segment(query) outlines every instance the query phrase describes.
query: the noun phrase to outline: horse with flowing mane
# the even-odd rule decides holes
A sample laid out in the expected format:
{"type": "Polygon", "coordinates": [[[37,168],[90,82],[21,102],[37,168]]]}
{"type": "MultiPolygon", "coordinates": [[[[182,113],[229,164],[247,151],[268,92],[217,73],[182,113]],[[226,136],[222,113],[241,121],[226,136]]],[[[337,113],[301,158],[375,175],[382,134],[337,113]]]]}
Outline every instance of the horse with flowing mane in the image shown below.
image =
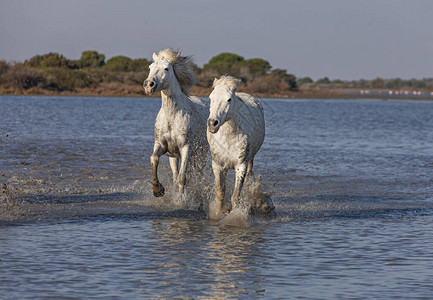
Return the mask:
{"type": "Polygon", "coordinates": [[[208,113],[208,109],[206,105],[200,98],[188,95],[195,79],[193,68],[193,62],[191,56],[181,56],[179,52],[167,47],[157,54],[153,53],[153,62],[149,67],[150,71],[148,77],[143,84],[146,94],[151,95],[161,91],[162,106],[156,118],[154,133],[155,137],[153,153],[151,157],[153,194],[157,197],[163,196],[165,190],[157,176],[159,157],[165,154],[169,156],[169,161],[173,176],[173,184],[178,187],[178,192],[183,193],[186,181],[186,172],[190,161],[201,170],[204,166],[208,149],[206,138],[206,120],[208,113]]]}
{"type": "MultiPolygon", "coordinates": [[[[226,75],[219,79],[215,79],[213,85],[213,90],[210,95],[210,113],[207,122],[207,137],[209,144],[212,157],[212,168],[215,176],[216,190],[217,210],[214,215],[215,218],[221,218],[222,214],[223,202],[225,194],[225,180],[228,169],[235,169],[235,184],[231,200],[232,209],[236,208],[239,203],[241,190],[246,176],[252,175],[253,161],[256,154],[263,143],[265,135],[265,128],[264,111],[259,99],[245,93],[236,92],[242,80],[226,75]]],[[[259,209],[265,212],[274,210],[271,200],[261,203],[259,209]]]]}

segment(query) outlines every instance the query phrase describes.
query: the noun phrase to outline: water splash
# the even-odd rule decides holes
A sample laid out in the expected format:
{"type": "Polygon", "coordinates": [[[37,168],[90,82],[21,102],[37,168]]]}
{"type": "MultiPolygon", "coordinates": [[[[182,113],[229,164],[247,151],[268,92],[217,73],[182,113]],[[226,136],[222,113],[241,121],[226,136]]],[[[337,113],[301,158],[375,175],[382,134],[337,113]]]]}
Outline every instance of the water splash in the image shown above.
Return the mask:
{"type": "Polygon", "coordinates": [[[250,209],[251,208],[247,205],[240,205],[240,206],[234,209],[216,224],[220,227],[225,227],[229,226],[243,228],[249,228],[253,226],[254,222],[252,218],[249,213],[250,209]]]}

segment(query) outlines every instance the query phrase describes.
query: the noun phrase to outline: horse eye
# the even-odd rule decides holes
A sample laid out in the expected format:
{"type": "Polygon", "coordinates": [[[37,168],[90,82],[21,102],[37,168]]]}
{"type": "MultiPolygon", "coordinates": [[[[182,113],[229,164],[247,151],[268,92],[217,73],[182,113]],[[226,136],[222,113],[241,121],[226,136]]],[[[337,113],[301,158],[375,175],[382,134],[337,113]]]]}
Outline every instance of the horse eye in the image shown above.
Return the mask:
{"type": "Polygon", "coordinates": [[[231,100],[231,98],[229,98],[228,101],[229,103],[231,100]]]}
{"type": "Polygon", "coordinates": [[[165,67],[165,71],[169,71],[169,70],[168,66],[166,69],[165,67]]]}

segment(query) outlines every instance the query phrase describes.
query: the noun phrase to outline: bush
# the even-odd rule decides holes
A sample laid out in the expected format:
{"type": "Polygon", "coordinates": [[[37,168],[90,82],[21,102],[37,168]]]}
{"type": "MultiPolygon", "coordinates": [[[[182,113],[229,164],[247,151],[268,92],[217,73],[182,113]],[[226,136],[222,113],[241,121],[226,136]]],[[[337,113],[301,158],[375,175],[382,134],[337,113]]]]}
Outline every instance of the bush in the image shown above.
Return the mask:
{"type": "Polygon", "coordinates": [[[79,66],[82,68],[102,67],[105,63],[105,56],[104,54],[100,54],[96,51],[88,50],[90,51],[85,51],[83,52],[79,61],[79,66]]]}
{"type": "Polygon", "coordinates": [[[316,84],[327,84],[331,83],[331,82],[328,77],[323,77],[325,78],[318,79],[316,82],[316,84]]]}
{"type": "Polygon", "coordinates": [[[76,88],[83,88],[91,86],[93,84],[93,80],[85,72],[77,70],[73,70],[57,69],[53,68],[46,71],[46,80],[44,88],[52,90],[62,91],[73,90],[76,88]]]}
{"type": "Polygon", "coordinates": [[[241,64],[244,60],[244,58],[236,54],[230,53],[222,53],[216,56],[215,56],[210,60],[208,64],[205,65],[203,69],[206,71],[214,70],[220,76],[226,74],[230,74],[234,76],[239,76],[241,64]]]}
{"type": "Polygon", "coordinates": [[[309,77],[302,77],[304,78],[300,78],[297,82],[299,86],[301,86],[305,84],[312,83],[313,83],[313,80],[309,77]]]}
{"type": "Polygon", "coordinates": [[[61,67],[68,67],[69,65],[69,61],[64,56],[57,53],[54,53],[50,52],[50,53],[42,55],[37,55],[33,57],[29,60],[24,62],[26,63],[24,64],[31,66],[31,67],[40,68],[61,67]]]}
{"type": "Polygon", "coordinates": [[[129,58],[124,56],[116,56],[111,58],[106,62],[104,67],[111,71],[120,72],[126,72],[130,71],[131,67],[131,62],[133,61],[129,58]]]}
{"type": "Polygon", "coordinates": [[[199,87],[205,88],[209,88],[212,86],[214,79],[219,77],[220,75],[216,70],[212,69],[206,69],[208,70],[204,70],[198,74],[195,81],[195,85],[199,87]]]}
{"type": "Polygon", "coordinates": [[[27,89],[34,87],[40,87],[44,85],[45,81],[45,77],[42,71],[34,68],[29,67],[23,64],[16,64],[15,66],[8,68],[6,72],[1,75],[1,81],[8,84],[12,87],[20,90],[27,89]]]}
{"type": "Polygon", "coordinates": [[[272,77],[282,85],[282,89],[292,91],[297,91],[298,89],[296,78],[293,74],[288,74],[286,70],[282,69],[275,69],[271,71],[270,76],[272,77]]]}
{"type": "Polygon", "coordinates": [[[135,72],[148,72],[149,70],[149,65],[152,63],[147,60],[148,59],[138,58],[140,59],[135,59],[130,62],[130,71],[135,72]]]}
{"type": "Polygon", "coordinates": [[[0,60],[0,75],[6,72],[9,68],[9,64],[4,60],[0,60]]]}
{"type": "Polygon", "coordinates": [[[270,63],[268,61],[258,58],[252,58],[254,59],[249,59],[242,62],[242,66],[244,66],[248,68],[250,73],[254,75],[254,76],[261,75],[265,75],[270,71],[271,67],[270,63]]]}

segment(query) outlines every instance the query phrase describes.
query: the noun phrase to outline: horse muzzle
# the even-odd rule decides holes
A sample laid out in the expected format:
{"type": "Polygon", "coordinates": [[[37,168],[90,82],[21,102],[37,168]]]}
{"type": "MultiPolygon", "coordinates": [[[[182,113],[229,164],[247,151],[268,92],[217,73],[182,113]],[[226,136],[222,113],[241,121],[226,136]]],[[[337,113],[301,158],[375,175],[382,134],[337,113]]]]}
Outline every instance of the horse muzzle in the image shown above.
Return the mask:
{"type": "Polygon", "coordinates": [[[213,133],[217,133],[220,127],[220,123],[219,120],[215,119],[213,119],[209,118],[207,121],[207,127],[209,132],[213,133]]]}
{"type": "Polygon", "coordinates": [[[154,81],[150,80],[145,80],[143,84],[143,88],[144,88],[146,94],[148,95],[152,95],[156,91],[157,85],[154,81]]]}

